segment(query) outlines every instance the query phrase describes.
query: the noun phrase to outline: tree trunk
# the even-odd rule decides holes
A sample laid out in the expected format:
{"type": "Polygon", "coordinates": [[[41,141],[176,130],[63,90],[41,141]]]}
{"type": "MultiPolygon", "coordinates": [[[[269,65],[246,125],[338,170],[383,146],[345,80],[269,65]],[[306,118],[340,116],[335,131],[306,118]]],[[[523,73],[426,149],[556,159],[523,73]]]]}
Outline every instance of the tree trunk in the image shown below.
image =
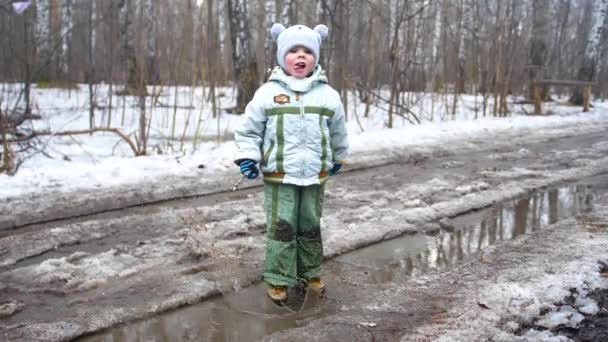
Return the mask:
{"type": "Polygon", "coordinates": [[[29,16],[27,12],[26,12],[23,18],[24,32],[24,67],[25,77],[24,84],[25,115],[31,115],[30,98],[32,77],[31,72],[31,65],[32,61],[30,45],[32,40],[28,29],[29,25],[29,16]]]}
{"type": "Polygon", "coordinates": [[[560,0],[558,11],[558,15],[556,17],[557,22],[559,23],[558,28],[556,27],[554,35],[552,54],[549,62],[553,67],[552,71],[553,75],[559,79],[564,78],[563,74],[564,54],[563,48],[567,33],[568,24],[570,16],[571,0],[560,0]]]}
{"type": "Polygon", "coordinates": [[[230,37],[232,48],[232,58],[234,65],[234,75],[237,86],[237,100],[236,107],[232,109],[232,113],[243,113],[247,104],[252,98],[259,84],[257,68],[257,62],[251,46],[251,34],[247,14],[247,0],[227,0],[226,4],[228,10],[230,37]]]}
{"type": "MultiPolygon", "coordinates": [[[[582,81],[593,81],[596,74],[596,70],[599,52],[599,46],[602,34],[603,25],[608,13],[608,0],[601,0],[601,3],[596,4],[595,0],[587,0],[585,8],[585,16],[591,19],[583,24],[590,25],[589,35],[586,39],[584,54],[581,64],[577,73],[577,80],[582,81]]],[[[570,102],[576,105],[583,105],[583,88],[577,87],[570,98],[570,102]]]]}
{"type": "Polygon", "coordinates": [[[95,111],[96,103],[95,105],[94,84],[95,80],[94,79],[93,43],[93,36],[94,4],[93,0],[90,0],[88,6],[88,61],[87,80],[89,92],[89,129],[92,130],[95,125],[95,111]]]}
{"type": "Polygon", "coordinates": [[[7,139],[7,135],[8,125],[4,119],[5,115],[4,115],[2,110],[0,107],[0,132],[2,140],[2,148],[3,146],[2,154],[0,154],[0,159],[2,163],[0,167],[0,174],[5,172],[10,174],[11,170],[11,152],[9,143],[7,139]]]}
{"type": "Polygon", "coordinates": [[[217,118],[218,116],[216,98],[216,70],[218,66],[213,64],[217,61],[217,56],[216,52],[217,46],[217,35],[214,29],[213,19],[214,15],[213,12],[214,4],[214,0],[207,0],[207,29],[208,33],[207,46],[207,66],[208,84],[210,88],[210,92],[209,94],[211,101],[213,118],[217,118]]]}
{"type": "MultiPolygon", "coordinates": [[[[529,77],[529,86],[528,95],[529,99],[534,99],[534,82],[540,78],[544,78],[543,71],[544,73],[548,52],[549,30],[550,30],[549,19],[550,11],[549,0],[537,0],[532,2],[533,12],[533,20],[532,37],[530,45],[529,61],[530,67],[528,75],[529,77]]],[[[544,100],[545,96],[543,93],[542,97],[544,100]]]]}

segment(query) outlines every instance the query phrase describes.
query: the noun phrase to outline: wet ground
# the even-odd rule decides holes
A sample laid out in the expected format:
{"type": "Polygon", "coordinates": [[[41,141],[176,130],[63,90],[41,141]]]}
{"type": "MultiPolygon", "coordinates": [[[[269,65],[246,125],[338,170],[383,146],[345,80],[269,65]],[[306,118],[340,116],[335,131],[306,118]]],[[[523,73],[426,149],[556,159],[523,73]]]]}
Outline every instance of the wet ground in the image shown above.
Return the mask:
{"type": "Polygon", "coordinates": [[[595,300],[598,304],[600,311],[598,314],[584,319],[578,328],[571,328],[561,327],[561,329],[555,329],[562,335],[564,335],[576,341],[585,342],[608,341],[608,289],[598,289],[589,294],[589,297],[595,300]]]}
{"type": "Polygon", "coordinates": [[[608,285],[608,280],[598,274],[597,261],[608,258],[606,250],[608,221],[606,202],[604,197],[599,213],[595,211],[583,213],[574,218],[559,221],[543,230],[527,233],[514,239],[502,241],[447,271],[428,273],[408,279],[369,284],[363,278],[351,279],[351,284],[358,290],[349,303],[341,308],[340,312],[306,322],[300,326],[274,333],[261,339],[265,341],[353,340],[368,341],[563,341],[566,335],[576,339],[593,337],[597,341],[603,341],[605,329],[602,324],[605,311],[595,315],[587,315],[589,301],[596,300],[601,309],[604,304],[597,291],[590,290],[599,286],[604,290],[608,285]],[[583,321],[573,329],[550,329],[540,326],[542,320],[551,313],[559,315],[565,306],[570,309],[568,326],[577,322],[573,319],[578,315],[583,321]],[[570,300],[571,291],[578,292],[578,299],[570,300]],[[337,324],[344,330],[337,332],[332,330],[337,324]]]}
{"type": "Polygon", "coordinates": [[[439,150],[410,155],[406,162],[346,172],[335,178],[328,187],[324,217],[326,255],[335,257],[327,261],[325,279],[330,288],[323,299],[311,294],[292,292],[287,307],[277,307],[265,298],[263,285],[259,283],[264,244],[264,220],[262,210],[250,210],[262,202],[259,188],[162,203],[63,221],[27,226],[5,233],[0,240],[0,303],[11,303],[19,308],[0,319],[0,335],[11,341],[26,341],[43,333],[47,340],[69,339],[128,321],[140,320],[86,339],[96,341],[155,340],[159,341],[202,340],[227,341],[250,340],[285,331],[294,331],[329,317],[349,313],[351,320],[331,321],[332,328],[322,330],[337,337],[354,330],[365,336],[371,333],[378,340],[393,340],[418,326],[443,317],[453,294],[419,291],[416,296],[402,295],[400,304],[377,311],[357,307],[357,303],[374,302],[379,291],[390,291],[392,285],[409,286],[430,274],[444,273],[472,261],[484,262],[495,245],[529,235],[540,236],[552,224],[591,210],[597,195],[608,182],[602,176],[575,183],[564,182],[608,172],[606,135],[602,132],[461,154],[439,150]]]}
{"type": "Polygon", "coordinates": [[[565,297],[563,302],[558,304],[558,309],[555,311],[544,310],[538,320],[543,323],[549,321],[544,317],[549,317],[553,314],[553,319],[557,318],[558,322],[553,323],[550,327],[534,324],[523,326],[516,334],[521,335],[532,329],[543,331],[549,330],[558,336],[564,336],[574,341],[581,342],[597,342],[608,341],[608,289],[595,289],[584,297],[592,299],[597,305],[597,313],[591,314],[583,312],[582,314],[573,307],[576,306],[576,298],[580,295],[575,288],[570,288],[571,295],[565,297]],[[573,315],[578,323],[574,324],[571,322],[573,315]]]}
{"type": "MultiPolygon", "coordinates": [[[[305,325],[310,321],[339,312],[341,307],[348,306],[365,296],[360,286],[405,281],[429,271],[446,271],[458,264],[474,258],[480,258],[484,249],[500,241],[513,239],[524,234],[541,231],[557,222],[592,210],[597,188],[602,191],[600,184],[608,184],[608,176],[594,178],[584,182],[536,191],[526,196],[510,200],[492,207],[450,219],[445,219],[434,229],[430,229],[425,233],[410,234],[341,255],[326,262],[324,279],[328,282],[328,293],[321,297],[314,293],[299,289],[292,290],[287,306],[277,306],[264,296],[265,287],[262,283],[243,289],[223,293],[221,297],[204,303],[117,328],[98,335],[80,339],[89,342],[158,341],[223,341],[254,341],[278,331],[305,325]]],[[[435,310],[426,308],[417,312],[419,317],[429,317],[435,310]]],[[[412,316],[408,322],[414,323],[412,316]]]]}

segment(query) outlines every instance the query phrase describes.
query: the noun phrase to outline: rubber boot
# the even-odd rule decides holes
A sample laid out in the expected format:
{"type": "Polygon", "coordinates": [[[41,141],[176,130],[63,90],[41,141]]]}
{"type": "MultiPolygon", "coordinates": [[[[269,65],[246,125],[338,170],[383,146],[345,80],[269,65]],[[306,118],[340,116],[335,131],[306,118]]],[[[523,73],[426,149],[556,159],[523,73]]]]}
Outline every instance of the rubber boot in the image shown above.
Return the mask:
{"type": "Polygon", "coordinates": [[[269,298],[275,302],[285,302],[287,299],[287,288],[279,286],[270,286],[267,291],[267,294],[269,298]]]}
{"type": "Polygon", "coordinates": [[[307,281],[307,285],[309,289],[318,293],[323,293],[325,290],[325,283],[322,282],[320,278],[312,278],[307,281]]]}

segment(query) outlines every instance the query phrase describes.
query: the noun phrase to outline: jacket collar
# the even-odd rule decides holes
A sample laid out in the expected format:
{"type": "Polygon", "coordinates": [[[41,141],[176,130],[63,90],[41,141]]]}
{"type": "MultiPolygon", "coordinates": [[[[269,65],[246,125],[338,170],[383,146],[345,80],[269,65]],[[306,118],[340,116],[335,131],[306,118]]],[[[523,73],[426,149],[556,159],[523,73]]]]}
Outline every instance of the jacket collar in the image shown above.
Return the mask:
{"type": "Polygon", "coordinates": [[[295,92],[308,92],[315,86],[319,83],[328,83],[327,78],[324,71],[320,65],[317,65],[313,70],[312,74],[308,77],[300,79],[287,75],[283,69],[279,66],[275,67],[270,76],[268,81],[273,81],[278,82],[282,84],[286,87],[295,92]]]}

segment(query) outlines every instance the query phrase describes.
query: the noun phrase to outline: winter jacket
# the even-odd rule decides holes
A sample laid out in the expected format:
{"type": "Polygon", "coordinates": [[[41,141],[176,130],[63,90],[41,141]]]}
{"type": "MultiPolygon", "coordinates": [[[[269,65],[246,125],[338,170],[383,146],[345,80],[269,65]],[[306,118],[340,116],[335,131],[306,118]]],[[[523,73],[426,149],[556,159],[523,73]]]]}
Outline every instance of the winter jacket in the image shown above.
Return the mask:
{"type": "Polygon", "coordinates": [[[325,73],[321,67],[317,66],[310,77],[299,79],[289,76],[279,67],[274,69],[268,81],[259,88],[245,110],[245,118],[242,124],[235,132],[235,139],[238,150],[234,159],[237,164],[244,159],[251,159],[261,164],[265,182],[294,184],[301,186],[323,183],[328,177],[328,172],[334,161],[344,163],[348,155],[348,144],[344,110],[338,93],[328,85],[325,73]]]}

